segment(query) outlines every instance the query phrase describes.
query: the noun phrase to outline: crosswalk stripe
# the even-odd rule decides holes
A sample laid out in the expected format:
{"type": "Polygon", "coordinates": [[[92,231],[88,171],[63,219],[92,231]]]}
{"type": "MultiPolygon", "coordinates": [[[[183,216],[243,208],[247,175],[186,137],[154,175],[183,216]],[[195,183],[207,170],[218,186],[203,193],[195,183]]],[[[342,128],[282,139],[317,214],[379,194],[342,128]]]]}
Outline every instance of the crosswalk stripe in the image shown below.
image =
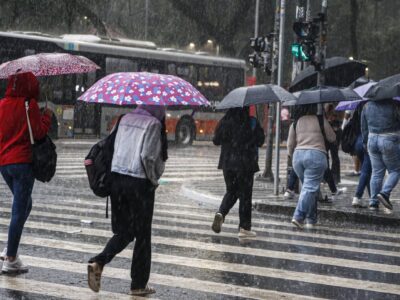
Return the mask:
{"type": "MultiPolygon", "coordinates": [[[[256,236],[258,237],[251,239],[257,241],[261,241],[273,243],[281,243],[289,245],[303,246],[307,246],[315,248],[347,251],[352,252],[370,254],[375,254],[396,257],[400,257],[400,252],[396,251],[388,251],[384,250],[344,246],[329,242],[323,242],[319,241],[313,242],[281,238],[256,236]]],[[[210,230],[205,230],[176,226],[153,224],[153,229],[170,230],[176,232],[204,234],[208,235],[212,234],[210,230]]],[[[69,220],[81,220],[88,217],[84,216],[70,215],[65,213],[59,214],[52,212],[32,211],[31,215],[36,216],[51,217],[69,220]]],[[[177,223],[186,224],[209,225],[209,222],[202,222],[198,221],[194,222],[190,220],[181,219],[177,220],[173,220],[177,223]]],[[[97,218],[90,216],[89,219],[93,222],[105,224],[110,224],[109,220],[97,218]]],[[[219,236],[226,237],[237,237],[237,234],[226,232],[222,232],[219,236]]],[[[153,219],[156,220],[167,221],[172,219],[165,217],[160,217],[154,214],[153,219]]],[[[84,209],[75,209],[74,212],[86,212],[93,213],[93,210],[88,211],[84,209]]],[[[0,211],[10,212],[10,209],[4,208],[0,208],[0,211]]],[[[260,228],[259,232],[270,232],[270,230],[260,228]]],[[[227,227],[236,229],[238,227],[230,224],[227,227]]],[[[38,206],[42,208],[46,206],[38,206]]],[[[287,232],[288,234],[292,234],[291,232],[287,232]]]]}
{"type": "MultiPolygon", "coordinates": [[[[343,236],[334,236],[322,233],[293,230],[293,225],[286,221],[282,221],[266,220],[262,218],[252,217],[253,229],[263,232],[267,232],[281,234],[287,234],[305,237],[321,238],[323,239],[343,241],[353,242],[357,244],[361,242],[371,244],[392,246],[399,247],[400,245],[400,239],[398,243],[370,239],[367,237],[363,237],[361,241],[359,237],[356,238],[343,236]],[[262,225],[276,225],[286,227],[290,230],[281,229],[267,228],[262,225]],[[259,226],[254,226],[256,224],[259,226]]],[[[155,211],[155,215],[162,213],[171,217],[169,218],[177,217],[184,222],[189,224],[210,225],[212,220],[213,215],[200,212],[193,212],[192,209],[185,209],[182,207],[170,205],[171,208],[167,209],[157,208],[155,211]],[[203,218],[210,221],[195,220],[189,219],[186,217],[194,217],[203,218]],[[174,207],[179,207],[179,209],[171,209],[174,207]]],[[[74,212],[94,213],[103,214],[105,210],[94,208],[95,207],[88,208],[74,207],[72,203],[68,205],[41,204],[37,203],[36,207],[41,208],[39,207],[60,210],[64,210],[74,212]]],[[[233,228],[237,229],[237,225],[233,224],[224,223],[223,227],[233,228]]],[[[228,214],[226,221],[233,221],[236,217],[228,214]]],[[[393,233],[393,237],[398,238],[400,237],[393,233]]],[[[376,237],[381,233],[375,233],[376,237]]]]}
{"type": "MultiPolygon", "coordinates": [[[[224,252],[265,257],[298,261],[303,261],[313,263],[345,267],[351,266],[352,268],[400,274],[400,270],[399,266],[347,259],[309,254],[284,252],[272,250],[253,248],[244,248],[236,246],[212,244],[188,239],[157,236],[152,237],[153,242],[166,245],[187,248],[195,248],[209,251],[224,252]]],[[[48,230],[51,231],[58,231],[66,233],[76,233],[87,236],[93,236],[108,237],[112,234],[106,230],[88,228],[69,225],[60,225],[42,221],[40,222],[28,221],[25,226],[27,228],[48,230]]],[[[0,218],[0,224],[6,225],[10,224],[8,219],[0,218]]]]}
{"type": "MultiPolygon", "coordinates": [[[[366,281],[355,279],[309,273],[296,271],[292,271],[254,266],[248,266],[243,264],[223,262],[212,260],[194,258],[190,258],[152,252],[152,261],[160,263],[184,266],[199,269],[209,269],[224,272],[232,272],[242,274],[248,274],[258,276],[264,276],[281,279],[299,281],[307,283],[328,285],[346,288],[357,289],[362,285],[364,290],[372,291],[382,293],[388,293],[400,295],[400,290],[396,284],[391,284],[378,282],[366,281]]],[[[30,237],[23,238],[22,242],[29,245],[33,245],[78,252],[90,253],[94,255],[102,251],[102,246],[93,244],[72,242],[59,240],[30,237]]],[[[48,259],[28,256],[21,256],[26,263],[33,266],[40,267],[48,265],[48,259]]],[[[132,257],[132,250],[124,250],[117,256],[129,259],[132,257]]],[[[152,273],[151,278],[153,277],[154,273],[152,273]]],[[[4,235],[0,235],[3,239],[4,235]]],[[[70,272],[76,272],[75,270],[70,272]]]]}
{"type": "MultiPolygon", "coordinates": [[[[287,299],[287,297],[293,297],[293,294],[260,289],[251,287],[240,286],[229,284],[223,284],[215,282],[199,280],[194,278],[188,278],[152,273],[150,278],[150,282],[155,284],[169,286],[174,286],[179,288],[200,291],[200,292],[213,293],[237,297],[243,297],[247,299],[258,299],[262,300],[269,299],[287,299]]],[[[51,269],[84,274],[86,273],[86,264],[72,262],[68,261],[67,264],[65,261],[24,256],[23,258],[29,265],[51,269]]],[[[128,274],[127,270],[113,267],[106,267],[103,272],[104,276],[111,278],[129,280],[128,274]]],[[[319,299],[321,298],[301,296],[296,295],[296,299],[319,299]]]]}
{"type": "MultiPolygon", "coordinates": [[[[69,285],[65,285],[27,279],[22,277],[0,276],[0,288],[5,289],[10,289],[22,292],[38,294],[51,297],[58,297],[64,299],[80,300],[84,299],[113,300],[133,300],[132,296],[125,294],[114,293],[105,291],[101,291],[100,293],[96,294],[87,288],[85,288],[69,285]]],[[[135,297],[135,299],[148,299],[150,298],[139,297],[135,297]]],[[[28,299],[28,297],[24,297],[20,299],[28,299]]],[[[157,299],[152,297],[151,297],[151,299],[157,299]]]]}

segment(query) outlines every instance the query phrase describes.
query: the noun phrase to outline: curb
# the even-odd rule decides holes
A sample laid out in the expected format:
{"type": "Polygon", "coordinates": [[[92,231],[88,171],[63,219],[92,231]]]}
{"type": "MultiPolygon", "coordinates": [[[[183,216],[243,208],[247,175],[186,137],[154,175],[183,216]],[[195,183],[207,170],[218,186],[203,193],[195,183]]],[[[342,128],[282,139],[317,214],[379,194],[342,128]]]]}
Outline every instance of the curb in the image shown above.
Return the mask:
{"type": "MultiPolygon", "coordinates": [[[[373,213],[369,214],[359,213],[351,211],[346,212],[341,210],[327,209],[319,207],[318,210],[318,216],[319,218],[335,222],[350,222],[367,224],[372,225],[395,226],[400,226],[400,219],[392,217],[373,213]]],[[[271,213],[287,215],[291,217],[294,213],[295,207],[275,204],[272,204],[257,202],[253,204],[254,209],[260,212],[267,213],[271,213]]]]}

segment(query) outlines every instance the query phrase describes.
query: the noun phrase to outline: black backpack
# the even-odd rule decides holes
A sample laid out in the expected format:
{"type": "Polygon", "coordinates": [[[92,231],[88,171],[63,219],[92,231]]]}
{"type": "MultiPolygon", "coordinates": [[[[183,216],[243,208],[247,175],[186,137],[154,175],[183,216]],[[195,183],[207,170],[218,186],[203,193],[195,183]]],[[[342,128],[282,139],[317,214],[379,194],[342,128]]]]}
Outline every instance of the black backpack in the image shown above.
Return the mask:
{"type": "Polygon", "coordinates": [[[359,134],[360,134],[360,128],[358,114],[354,114],[353,116],[345,126],[342,133],[341,138],[341,143],[342,151],[346,153],[353,154],[354,152],[354,147],[359,134]]]}
{"type": "Polygon", "coordinates": [[[87,174],[90,187],[95,195],[101,197],[106,197],[110,196],[111,192],[111,166],[114,150],[114,144],[120,121],[123,115],[121,115],[118,120],[116,124],[114,129],[109,136],[95,144],[91,149],[86,157],[84,162],[87,174]]]}

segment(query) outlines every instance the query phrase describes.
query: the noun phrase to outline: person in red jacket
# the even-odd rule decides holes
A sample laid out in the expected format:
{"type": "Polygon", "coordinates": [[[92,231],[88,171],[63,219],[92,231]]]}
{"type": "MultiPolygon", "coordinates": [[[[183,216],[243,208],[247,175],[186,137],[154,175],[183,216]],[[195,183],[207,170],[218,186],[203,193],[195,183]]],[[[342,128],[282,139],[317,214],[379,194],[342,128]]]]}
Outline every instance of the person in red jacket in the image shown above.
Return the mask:
{"type": "Polygon", "coordinates": [[[32,73],[29,72],[25,73],[20,73],[9,77],[5,97],[0,100],[0,171],[5,181],[9,187],[13,195],[12,211],[10,225],[9,225],[7,245],[1,254],[0,257],[4,262],[2,268],[3,273],[15,273],[26,272],[28,269],[21,261],[17,254],[18,248],[24,225],[30,213],[32,205],[32,200],[31,195],[34,183],[34,178],[32,170],[32,154],[26,114],[25,101],[29,98],[29,117],[32,128],[34,139],[39,139],[44,138],[48,131],[51,123],[52,112],[46,108],[43,115],[41,115],[37,102],[39,95],[39,83],[36,77],[32,73]]]}

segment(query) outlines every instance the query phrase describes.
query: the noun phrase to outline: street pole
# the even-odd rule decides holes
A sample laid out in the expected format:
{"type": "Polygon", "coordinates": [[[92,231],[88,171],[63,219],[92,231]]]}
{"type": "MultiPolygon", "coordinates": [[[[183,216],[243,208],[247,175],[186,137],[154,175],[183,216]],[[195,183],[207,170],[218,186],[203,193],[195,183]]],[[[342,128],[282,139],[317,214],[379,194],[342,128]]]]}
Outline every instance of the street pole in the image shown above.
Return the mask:
{"type": "Polygon", "coordinates": [[[318,71],[318,77],[317,82],[318,86],[324,85],[325,81],[325,77],[324,73],[325,67],[326,47],[327,37],[327,0],[322,0],[321,18],[320,25],[320,36],[318,53],[319,57],[320,67],[318,71]]]}
{"type": "Polygon", "coordinates": [[[148,16],[149,4],[149,0],[145,0],[145,38],[146,42],[148,38],[148,16]]]}
{"type": "MultiPolygon", "coordinates": [[[[254,37],[256,38],[258,37],[259,27],[259,0],[256,0],[255,9],[255,16],[254,33],[254,37]]],[[[252,72],[253,77],[256,77],[256,69],[254,66],[252,72]]]]}
{"type": "MultiPolygon", "coordinates": [[[[275,167],[274,190],[274,194],[277,195],[279,194],[279,172],[280,150],[280,136],[281,116],[280,118],[281,112],[281,103],[277,101],[276,106],[276,119],[275,142],[275,167]]],[[[278,85],[282,87],[283,71],[284,49],[284,38],[285,16],[285,11],[286,5],[285,0],[281,0],[280,7],[280,18],[279,41],[279,51],[278,74],[278,85]]]]}

